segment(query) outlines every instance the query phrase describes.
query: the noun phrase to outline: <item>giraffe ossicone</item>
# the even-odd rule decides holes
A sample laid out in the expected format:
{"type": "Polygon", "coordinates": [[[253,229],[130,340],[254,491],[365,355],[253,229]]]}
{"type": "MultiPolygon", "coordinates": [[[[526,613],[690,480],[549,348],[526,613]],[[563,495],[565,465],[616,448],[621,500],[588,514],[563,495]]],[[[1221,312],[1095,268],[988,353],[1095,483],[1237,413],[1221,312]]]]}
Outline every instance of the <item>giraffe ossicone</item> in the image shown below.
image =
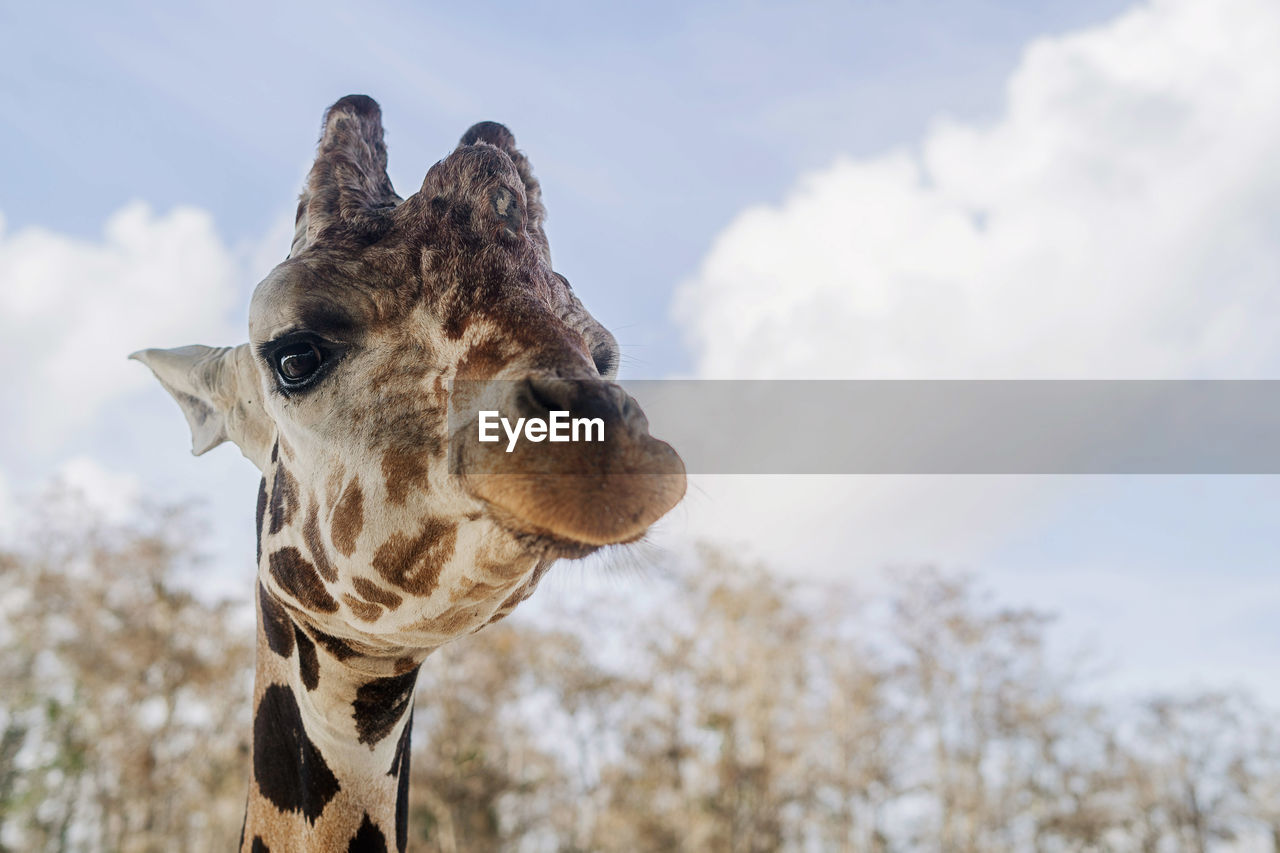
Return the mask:
{"type": "Polygon", "coordinates": [[[298,207],[290,255],[257,286],[250,307],[249,342],[230,348],[195,346],[135,353],[178,402],[191,428],[194,454],[231,441],[264,474],[258,494],[258,634],[251,769],[242,851],[380,850],[405,849],[410,723],[417,668],[431,650],[503,617],[528,596],[554,560],[636,540],[684,496],[684,467],[674,449],[652,437],[640,408],[614,382],[618,346],[551,266],[540,187],[509,130],[491,121],[472,126],[452,153],[429,170],[419,192],[401,200],[387,177],[380,109],[368,96],[347,96],[326,111],[319,148],[298,207]],[[604,420],[603,440],[586,444],[525,444],[511,452],[479,441],[476,420],[456,415],[477,403],[459,388],[481,389],[516,416],[545,418],[550,411],[582,412],[604,420]]]}

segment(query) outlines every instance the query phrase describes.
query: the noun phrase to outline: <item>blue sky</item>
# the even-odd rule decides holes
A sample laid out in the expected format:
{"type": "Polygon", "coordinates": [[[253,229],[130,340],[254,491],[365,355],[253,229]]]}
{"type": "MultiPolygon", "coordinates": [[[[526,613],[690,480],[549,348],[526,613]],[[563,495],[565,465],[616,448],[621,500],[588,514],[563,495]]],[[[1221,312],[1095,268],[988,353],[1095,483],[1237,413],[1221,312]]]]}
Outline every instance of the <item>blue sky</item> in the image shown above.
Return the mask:
{"type": "Polygon", "coordinates": [[[558,3],[537,5],[384,3],[346,4],[6,4],[0,14],[0,153],[5,162],[0,205],[11,230],[33,223],[85,238],[97,236],[106,218],[131,199],[144,199],[161,212],[182,203],[208,210],[229,243],[258,240],[291,209],[310,158],[323,108],[346,92],[368,92],[384,106],[393,181],[406,195],[471,122],[489,117],[508,123],[532,157],[547,190],[556,259],[587,301],[630,347],[633,367],[654,376],[688,366],[688,355],[667,313],[674,284],[692,274],[717,231],[746,205],[779,199],[801,172],[826,165],[839,154],[859,155],[915,141],[936,115],[989,116],[1001,105],[1003,81],[1030,37],[1096,23],[1123,6],[1117,2],[1010,2],[957,3],[637,4],[558,3]]]}
{"type": "MultiPolygon", "coordinates": [[[[512,127],[544,184],[556,265],[624,345],[630,377],[1278,377],[1280,173],[1272,162],[1280,140],[1280,20],[1265,0],[1114,2],[961,2],[557,4],[540,6],[413,4],[0,4],[0,357],[23,366],[0,381],[13,406],[0,426],[0,514],[59,472],[115,506],[139,497],[202,497],[215,535],[212,584],[229,593],[247,589],[256,472],[229,447],[192,460],[178,410],[125,353],[139,347],[241,341],[250,290],[287,248],[292,212],[325,106],[352,91],[382,102],[394,183],[405,196],[473,121],[496,118],[512,127]]],[[[1226,683],[1273,691],[1277,635],[1276,478],[922,478],[716,482],[699,483],[658,539],[673,550],[699,538],[734,544],[792,573],[868,577],[885,564],[924,561],[979,573],[1006,599],[1063,611],[1061,638],[1104,646],[1119,689],[1226,683]]]]}

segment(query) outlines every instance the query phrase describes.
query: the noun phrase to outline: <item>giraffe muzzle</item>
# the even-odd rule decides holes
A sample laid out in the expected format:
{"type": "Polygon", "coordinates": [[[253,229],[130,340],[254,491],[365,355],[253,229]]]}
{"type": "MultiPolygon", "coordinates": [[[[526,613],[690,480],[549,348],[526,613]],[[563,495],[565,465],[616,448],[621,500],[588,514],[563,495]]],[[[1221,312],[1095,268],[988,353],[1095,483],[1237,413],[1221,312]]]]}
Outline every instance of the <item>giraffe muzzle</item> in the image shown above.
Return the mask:
{"type": "Polygon", "coordinates": [[[523,532],[594,547],[635,541],[681,500],[687,487],[683,462],[673,447],[651,435],[643,410],[619,385],[601,380],[538,376],[522,380],[485,382],[464,390],[455,385],[454,400],[465,400],[467,408],[459,410],[451,440],[452,470],[462,474],[467,491],[493,508],[503,524],[523,532]]]}

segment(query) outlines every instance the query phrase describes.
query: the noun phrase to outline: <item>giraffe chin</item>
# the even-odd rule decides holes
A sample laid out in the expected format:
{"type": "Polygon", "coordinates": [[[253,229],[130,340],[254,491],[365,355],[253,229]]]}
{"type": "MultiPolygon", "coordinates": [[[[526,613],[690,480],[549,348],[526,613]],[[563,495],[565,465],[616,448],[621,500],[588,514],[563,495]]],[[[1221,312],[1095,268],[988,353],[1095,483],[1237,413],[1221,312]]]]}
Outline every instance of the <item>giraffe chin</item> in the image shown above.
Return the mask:
{"type": "Polygon", "coordinates": [[[606,488],[600,489],[600,500],[592,504],[575,502],[568,504],[562,499],[576,489],[580,491],[600,486],[600,478],[574,475],[555,475],[553,480],[543,475],[511,475],[483,475],[469,479],[472,494],[484,501],[494,522],[514,535],[524,545],[540,545],[545,555],[569,558],[584,556],[603,546],[628,544],[640,540],[654,523],[678,503],[685,491],[684,475],[625,475],[629,493],[621,495],[606,488]],[[643,485],[634,481],[644,479],[643,485]]]}
{"type": "MultiPolygon", "coordinates": [[[[606,546],[581,542],[559,536],[547,530],[533,528],[527,523],[498,506],[489,504],[489,517],[498,527],[507,533],[524,552],[533,554],[540,559],[581,559],[606,546]]],[[[614,544],[624,545],[639,540],[642,536],[628,541],[614,544]]]]}

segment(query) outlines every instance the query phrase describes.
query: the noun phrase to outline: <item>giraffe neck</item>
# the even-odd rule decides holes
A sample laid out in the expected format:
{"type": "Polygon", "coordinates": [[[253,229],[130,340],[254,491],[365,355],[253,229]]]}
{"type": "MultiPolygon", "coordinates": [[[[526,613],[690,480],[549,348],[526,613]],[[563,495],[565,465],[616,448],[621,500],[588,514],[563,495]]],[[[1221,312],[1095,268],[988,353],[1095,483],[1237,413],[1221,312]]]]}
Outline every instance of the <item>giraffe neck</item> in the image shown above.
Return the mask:
{"type": "Polygon", "coordinates": [[[291,612],[258,584],[257,644],[250,781],[241,853],[286,853],[290,851],[404,851],[406,841],[410,735],[414,684],[426,649],[403,655],[369,654],[316,629],[303,614],[291,612]]]}

